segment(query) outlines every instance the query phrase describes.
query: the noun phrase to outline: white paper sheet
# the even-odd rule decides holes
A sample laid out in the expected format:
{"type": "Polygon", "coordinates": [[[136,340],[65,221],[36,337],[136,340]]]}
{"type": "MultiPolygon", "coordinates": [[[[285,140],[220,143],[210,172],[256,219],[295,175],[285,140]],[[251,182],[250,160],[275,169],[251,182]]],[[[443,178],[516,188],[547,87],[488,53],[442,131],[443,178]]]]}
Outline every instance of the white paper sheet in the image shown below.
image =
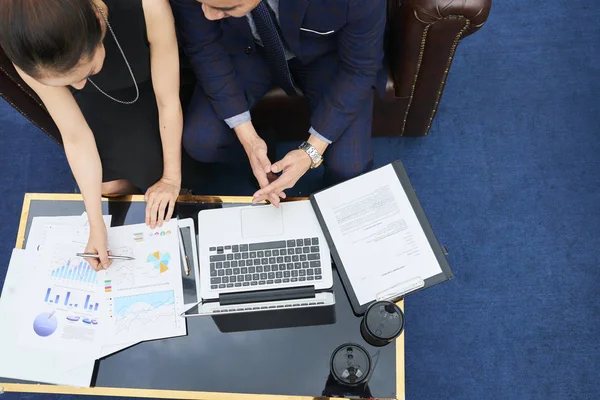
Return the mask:
{"type": "MultiPolygon", "coordinates": [[[[94,357],[87,357],[80,352],[69,349],[59,350],[49,343],[45,346],[39,347],[31,347],[20,344],[20,337],[23,333],[21,329],[21,320],[29,318],[24,313],[23,301],[29,297],[29,283],[31,282],[32,264],[29,253],[15,248],[12,255],[0,301],[0,318],[2,325],[0,332],[0,376],[7,378],[80,387],[89,387],[91,380],[95,362],[94,357]]],[[[51,333],[47,337],[37,336],[42,340],[51,339],[67,321],[60,320],[56,314],[51,318],[47,318],[36,325],[36,318],[27,320],[25,326],[27,330],[33,332],[38,331],[43,334],[51,333]]]]}
{"type": "Polygon", "coordinates": [[[69,348],[77,349],[83,354],[98,358],[105,336],[108,320],[106,309],[100,287],[98,275],[86,261],[75,255],[86,246],[88,234],[88,226],[52,225],[44,225],[44,242],[28,251],[32,274],[28,288],[28,294],[23,301],[23,314],[47,315],[48,321],[57,326],[57,332],[41,340],[36,333],[27,331],[19,337],[19,344],[39,347],[51,344],[61,350],[69,348]],[[75,241],[62,240],[61,234],[65,231],[80,231],[85,233],[75,241]]]}
{"type": "MultiPolygon", "coordinates": [[[[27,250],[39,253],[45,259],[55,260],[55,268],[61,268],[61,265],[77,265],[82,261],[79,257],[75,257],[76,253],[85,251],[89,229],[87,216],[84,212],[81,216],[55,217],[37,217],[33,219],[27,242],[27,250]]],[[[100,342],[100,347],[97,351],[97,357],[102,358],[139,343],[138,341],[107,345],[100,342]]],[[[92,272],[89,276],[84,276],[86,281],[91,279],[91,285],[84,285],[84,287],[91,287],[95,291],[99,291],[101,286],[97,278],[97,274],[92,272]]],[[[104,220],[108,230],[111,222],[111,216],[103,216],[104,220]]],[[[59,279],[59,282],[70,282],[66,279],[59,279]]],[[[105,296],[102,294],[102,302],[105,296]]]]}
{"type": "MultiPolygon", "coordinates": [[[[78,216],[66,216],[44,217],[33,217],[26,243],[26,250],[38,252],[40,248],[46,241],[46,235],[52,236],[53,232],[52,227],[59,226],[78,226],[87,229],[89,223],[86,212],[78,216]]],[[[102,346],[98,355],[99,358],[102,358],[138,343],[137,341],[132,343],[125,343],[117,345],[102,346]]],[[[106,227],[109,228],[111,224],[112,215],[104,215],[103,217],[106,227]]],[[[79,244],[74,248],[82,252],[85,248],[84,240],[81,240],[79,244]]],[[[75,258],[74,262],[79,262],[75,258]]],[[[87,235],[87,231],[83,235],[87,235]]]]}
{"type": "MultiPolygon", "coordinates": [[[[181,266],[176,220],[171,220],[159,229],[152,230],[143,224],[116,227],[108,229],[108,247],[112,254],[135,257],[135,261],[126,261],[114,260],[108,270],[97,272],[96,285],[96,296],[101,296],[99,303],[104,310],[107,321],[105,326],[103,347],[99,355],[101,357],[144,340],[151,340],[182,335],[186,334],[185,319],[179,316],[184,311],[181,266]]],[[[46,240],[39,248],[44,257],[56,260],[55,265],[66,265],[69,256],[81,251],[85,245],[81,238],[87,237],[87,227],[47,226],[46,240]]]]}
{"type": "Polygon", "coordinates": [[[136,260],[116,263],[107,270],[103,278],[105,298],[111,311],[109,317],[114,323],[108,325],[112,332],[107,333],[107,337],[116,340],[111,344],[135,341],[149,340],[186,335],[186,321],[181,315],[184,310],[182,279],[182,273],[177,220],[173,219],[161,227],[153,230],[142,224],[111,228],[109,235],[109,243],[119,243],[119,248],[112,246],[114,254],[134,256],[136,260]]]}
{"type": "Polygon", "coordinates": [[[388,165],[329,189],[315,194],[318,205],[360,305],[374,300],[383,292],[393,292],[393,288],[417,281],[421,281],[438,274],[442,271],[407,196],[392,166],[388,165]]]}
{"type": "MultiPolygon", "coordinates": [[[[84,227],[89,225],[86,211],[79,216],[67,216],[45,217],[33,217],[26,242],[26,250],[37,250],[38,246],[45,241],[46,229],[45,231],[46,226],[68,225],[69,226],[80,226],[84,227]]],[[[106,227],[110,227],[112,216],[110,215],[104,215],[103,217],[106,227]]]]}

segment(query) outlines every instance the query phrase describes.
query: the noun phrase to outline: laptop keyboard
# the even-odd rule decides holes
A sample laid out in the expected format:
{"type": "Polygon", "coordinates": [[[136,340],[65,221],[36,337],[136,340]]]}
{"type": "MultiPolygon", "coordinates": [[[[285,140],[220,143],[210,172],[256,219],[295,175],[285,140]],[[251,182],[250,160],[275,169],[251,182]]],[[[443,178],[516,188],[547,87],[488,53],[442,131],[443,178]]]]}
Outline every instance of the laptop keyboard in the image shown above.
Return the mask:
{"type": "Polygon", "coordinates": [[[267,242],[244,244],[234,244],[209,248],[210,262],[211,289],[219,289],[255,286],[267,286],[293,282],[306,282],[322,280],[319,239],[314,237],[267,242]]]}

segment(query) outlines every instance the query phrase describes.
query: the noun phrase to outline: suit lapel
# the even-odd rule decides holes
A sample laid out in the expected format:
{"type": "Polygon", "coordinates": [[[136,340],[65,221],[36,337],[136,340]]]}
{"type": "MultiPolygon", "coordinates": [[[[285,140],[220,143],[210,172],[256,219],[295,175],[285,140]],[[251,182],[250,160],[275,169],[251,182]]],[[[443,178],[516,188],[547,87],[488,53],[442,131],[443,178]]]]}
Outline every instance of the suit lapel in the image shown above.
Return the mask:
{"type": "Polygon", "coordinates": [[[279,4],[279,16],[282,33],[290,49],[294,54],[299,55],[300,51],[299,39],[300,37],[300,30],[308,4],[308,0],[282,0],[279,4]]]}

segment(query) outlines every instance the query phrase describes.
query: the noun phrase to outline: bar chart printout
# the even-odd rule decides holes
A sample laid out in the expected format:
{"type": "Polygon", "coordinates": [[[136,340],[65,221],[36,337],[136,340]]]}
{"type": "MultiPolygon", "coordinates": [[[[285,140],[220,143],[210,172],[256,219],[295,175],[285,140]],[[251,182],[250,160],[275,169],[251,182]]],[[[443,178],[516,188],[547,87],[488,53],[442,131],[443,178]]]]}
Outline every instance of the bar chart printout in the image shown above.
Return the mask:
{"type": "Polygon", "coordinates": [[[56,268],[51,271],[51,277],[57,279],[90,284],[98,284],[98,279],[97,274],[89,264],[85,260],[78,258],[74,259],[70,259],[61,266],[56,268]]]}
{"type": "MultiPolygon", "coordinates": [[[[92,311],[97,312],[99,307],[99,303],[92,300],[91,294],[85,294],[77,293],[77,297],[81,297],[76,300],[72,295],[72,291],[68,290],[59,294],[55,294],[51,288],[47,288],[44,300],[45,303],[59,305],[74,309],[85,311],[92,311]]],[[[55,288],[54,288],[57,292],[59,291],[55,288]]]]}

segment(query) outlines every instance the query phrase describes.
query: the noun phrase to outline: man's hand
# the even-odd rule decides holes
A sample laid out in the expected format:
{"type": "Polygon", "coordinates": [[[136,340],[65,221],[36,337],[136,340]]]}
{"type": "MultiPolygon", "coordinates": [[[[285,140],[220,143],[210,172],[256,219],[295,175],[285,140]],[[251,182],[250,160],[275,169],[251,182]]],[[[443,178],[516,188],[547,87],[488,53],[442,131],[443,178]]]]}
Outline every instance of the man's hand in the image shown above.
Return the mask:
{"type": "Polygon", "coordinates": [[[112,261],[108,257],[109,252],[107,250],[107,232],[103,221],[101,225],[94,226],[90,226],[90,233],[87,245],[85,249],[86,253],[98,254],[100,258],[86,258],[85,261],[87,261],[94,270],[98,271],[102,269],[107,269],[110,265],[112,261]]]}
{"type": "MultiPolygon", "coordinates": [[[[267,155],[267,147],[266,143],[256,132],[251,122],[249,121],[235,128],[235,131],[248,156],[252,171],[261,189],[266,187],[270,184],[271,167],[271,163],[267,155]]],[[[272,203],[279,203],[279,196],[284,199],[286,194],[280,193],[274,193],[266,197],[262,200],[268,200],[272,203]]]]}
{"type": "MultiPolygon", "coordinates": [[[[278,207],[279,203],[278,197],[275,201],[271,200],[273,197],[273,193],[279,193],[279,197],[285,198],[284,190],[292,188],[297,182],[308,170],[312,166],[312,161],[309,155],[303,150],[298,149],[290,152],[281,160],[271,166],[271,173],[282,173],[279,178],[271,182],[271,184],[263,188],[255,193],[253,199],[254,204],[269,198],[272,204],[278,207]]],[[[307,141],[310,144],[323,156],[329,144],[312,134],[307,141]]]]}
{"type": "Polygon", "coordinates": [[[181,184],[180,180],[164,177],[148,189],[145,195],[145,200],[147,204],[145,216],[145,223],[153,229],[157,226],[162,226],[163,221],[169,221],[173,214],[174,209],[180,190],[181,184]]]}
{"type": "Polygon", "coordinates": [[[253,197],[253,203],[260,202],[268,198],[274,206],[279,207],[279,197],[273,194],[282,193],[288,189],[293,187],[297,182],[310,168],[312,161],[305,151],[297,149],[290,152],[281,160],[271,166],[271,172],[276,173],[283,172],[277,179],[267,186],[257,191],[253,197]],[[278,201],[272,201],[274,196],[278,201]]]}
{"type": "Polygon", "coordinates": [[[248,156],[252,171],[258,182],[261,188],[267,186],[269,183],[267,175],[270,171],[271,163],[267,155],[267,146],[265,141],[257,136],[251,139],[244,147],[248,156]]]}

